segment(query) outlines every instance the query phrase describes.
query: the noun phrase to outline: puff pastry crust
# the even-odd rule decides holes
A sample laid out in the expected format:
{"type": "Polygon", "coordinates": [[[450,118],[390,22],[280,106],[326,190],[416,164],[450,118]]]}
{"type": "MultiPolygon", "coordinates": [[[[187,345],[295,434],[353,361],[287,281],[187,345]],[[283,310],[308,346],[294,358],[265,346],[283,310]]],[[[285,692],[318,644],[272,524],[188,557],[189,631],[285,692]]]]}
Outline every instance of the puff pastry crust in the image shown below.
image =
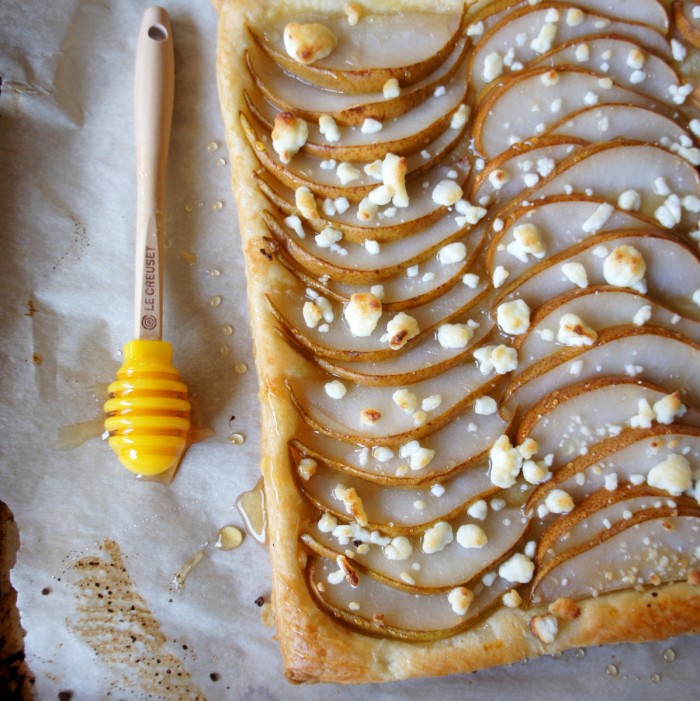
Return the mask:
{"type": "MultiPolygon", "coordinates": [[[[511,608],[499,605],[483,614],[463,631],[442,639],[407,640],[384,635],[380,626],[374,635],[346,623],[321,606],[308,585],[308,563],[315,555],[299,538],[320,519],[318,505],[305,497],[289,444],[308,429],[288,390],[316,380],[319,370],[280,331],[280,317],[274,314],[269,300],[284,299],[285,291],[301,283],[280,260],[279,243],[271,234],[263,212],[274,210],[254,174],[265,172],[241,120],[241,115],[254,122],[246,96],[260,90],[247,67],[247,53],[259,49],[250,28],[259,30],[308,16],[344,16],[344,0],[218,0],[219,23],[217,76],[246,265],[248,305],[259,381],[263,439],[261,469],[264,477],[269,534],[275,626],[288,678],[294,682],[362,683],[462,673],[535,657],[574,647],[620,642],[650,641],[700,631],[700,588],[693,574],[680,581],[644,585],[576,600],[580,614],[573,619],[560,618],[555,640],[547,644],[532,632],[533,616],[547,614],[547,601],[511,608]]],[[[452,1],[384,0],[366,4],[365,13],[444,12],[459,16],[463,3],[452,1]]],[[[480,180],[488,186],[489,177],[499,165],[500,147],[494,145],[480,180]]],[[[507,254],[493,245],[489,253],[497,263],[507,254]]],[[[582,143],[561,128],[561,143],[582,143]]],[[[512,3],[511,13],[524,10],[528,3],[512,3]]],[[[657,223],[648,217],[640,228],[648,228],[657,223]]],[[[562,24],[568,6],[560,6],[562,24]]],[[[509,433],[516,445],[515,423],[509,433]]],[[[499,134],[494,132],[493,144],[499,143],[499,134]]],[[[342,503],[336,508],[343,517],[342,503]]]]}

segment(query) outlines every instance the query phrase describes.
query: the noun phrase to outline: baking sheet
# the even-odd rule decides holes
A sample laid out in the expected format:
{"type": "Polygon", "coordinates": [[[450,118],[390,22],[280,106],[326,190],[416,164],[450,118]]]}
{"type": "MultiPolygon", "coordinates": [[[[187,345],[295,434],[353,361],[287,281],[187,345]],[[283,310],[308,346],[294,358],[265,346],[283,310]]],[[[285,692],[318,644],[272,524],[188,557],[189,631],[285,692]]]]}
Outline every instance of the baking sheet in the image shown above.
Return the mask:
{"type": "Polygon", "coordinates": [[[213,435],[190,448],[172,484],[139,481],[122,468],[99,435],[100,405],[121,361],[121,347],[132,335],[132,253],[135,210],[132,86],[135,39],[146,2],[4,0],[0,8],[0,200],[3,208],[0,271],[5,288],[0,303],[1,338],[0,496],[11,508],[19,525],[21,546],[11,578],[19,596],[28,664],[36,677],[35,698],[56,699],[60,691],[71,691],[74,699],[206,698],[211,699],[362,699],[370,692],[376,699],[591,699],[613,695],[618,699],[698,699],[700,637],[644,645],[598,648],[442,680],[422,680],[372,687],[294,687],[285,682],[272,630],[263,625],[256,598],[268,595],[270,573],[265,550],[249,536],[236,551],[214,548],[217,530],[226,524],[244,526],[234,500],[256,484],[259,441],[255,375],[243,293],[243,266],[215,84],[216,12],[205,2],[169,1],[176,53],[176,95],[168,179],[165,314],[165,338],[173,344],[175,363],[192,391],[195,424],[213,435]],[[173,585],[174,575],[201,552],[180,590],[173,585]],[[228,439],[235,432],[246,438],[240,446],[228,439]],[[241,362],[249,368],[243,375],[233,371],[241,362]],[[667,649],[676,653],[673,662],[663,658],[667,649]]]}

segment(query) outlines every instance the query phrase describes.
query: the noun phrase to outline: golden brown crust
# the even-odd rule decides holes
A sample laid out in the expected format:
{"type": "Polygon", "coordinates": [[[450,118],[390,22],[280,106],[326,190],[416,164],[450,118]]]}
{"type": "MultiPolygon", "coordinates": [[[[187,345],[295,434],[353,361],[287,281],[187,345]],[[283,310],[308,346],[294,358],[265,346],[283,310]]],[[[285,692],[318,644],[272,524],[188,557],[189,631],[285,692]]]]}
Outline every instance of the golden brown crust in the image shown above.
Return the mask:
{"type": "MultiPolygon", "coordinates": [[[[280,11],[291,17],[292,8],[307,11],[342,11],[343,0],[296,0],[292,3],[257,0],[217,0],[220,17],[217,65],[218,84],[228,145],[232,161],[232,176],[246,263],[249,315],[254,338],[262,417],[262,469],[266,493],[270,551],[273,569],[273,601],[277,633],[288,679],[293,682],[363,683],[463,673],[576,647],[627,641],[651,641],[686,633],[700,633],[700,587],[691,583],[679,583],[641,592],[626,591],[579,602],[580,614],[574,619],[560,621],[560,632],[554,644],[545,645],[530,633],[529,622],[532,616],[547,610],[499,609],[475,628],[445,640],[414,643],[369,636],[337,622],[317,606],[307,586],[300,562],[305,557],[298,538],[313,512],[296,486],[287,442],[294,437],[301,420],[290,399],[284,379],[309,377],[314,368],[279,337],[265,295],[290,281],[290,274],[268,251],[269,232],[259,214],[267,205],[251,175],[259,167],[237,117],[245,107],[244,90],[251,88],[244,66],[244,56],[252,41],[246,25],[268,22],[280,11]]],[[[438,4],[424,0],[388,0],[372,3],[372,11],[391,11],[398,8],[459,10],[463,4],[457,0],[445,0],[438,4]]]]}

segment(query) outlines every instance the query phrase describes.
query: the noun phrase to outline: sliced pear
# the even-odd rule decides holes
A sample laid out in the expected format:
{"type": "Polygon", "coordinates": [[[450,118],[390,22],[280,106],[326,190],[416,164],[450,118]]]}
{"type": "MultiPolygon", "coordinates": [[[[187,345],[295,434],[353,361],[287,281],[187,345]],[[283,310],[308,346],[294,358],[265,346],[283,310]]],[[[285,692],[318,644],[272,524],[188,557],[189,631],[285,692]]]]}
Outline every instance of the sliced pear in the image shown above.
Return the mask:
{"type": "Polygon", "coordinates": [[[656,222],[635,212],[626,211],[614,206],[610,211],[610,216],[593,231],[585,232],[583,226],[604,203],[603,199],[578,193],[570,195],[557,195],[535,200],[515,208],[503,222],[502,228],[492,236],[485,252],[486,265],[491,278],[497,266],[502,266],[508,270],[510,281],[514,281],[535,263],[553,256],[580,242],[588,234],[592,235],[610,231],[620,231],[630,229],[654,230],[659,228],[656,222]],[[534,260],[532,255],[523,255],[523,251],[513,250],[515,229],[528,224],[536,227],[543,249],[542,258],[534,260]]]}
{"type": "MultiPolygon", "coordinates": [[[[386,207],[395,211],[391,217],[385,214],[385,210],[380,210],[369,225],[359,225],[357,217],[358,207],[351,206],[345,213],[311,219],[303,219],[304,229],[319,232],[329,225],[341,231],[345,242],[362,243],[367,240],[373,240],[381,243],[400,239],[417,233],[434,224],[449,212],[446,206],[436,204],[432,198],[432,193],[439,182],[448,179],[463,183],[468,173],[468,163],[456,161],[435,167],[418,182],[414,181],[407,184],[409,207],[399,209],[386,207]],[[457,178],[448,177],[457,173],[457,178]]],[[[254,179],[265,197],[285,216],[293,214],[301,217],[302,213],[296,208],[294,192],[266,174],[256,173],[254,179]]],[[[319,214],[323,211],[321,203],[317,201],[317,207],[319,214]]]]}
{"type": "MultiPolygon", "coordinates": [[[[414,535],[404,536],[409,540],[411,553],[406,559],[389,559],[384,548],[377,545],[370,545],[368,553],[353,552],[352,563],[360,566],[374,578],[397,588],[409,587],[422,593],[447,592],[457,586],[466,585],[493,569],[515,549],[526,534],[529,520],[523,516],[518,507],[506,507],[499,511],[491,511],[482,522],[464,515],[445,522],[453,534],[455,539],[438,552],[426,553],[421,549],[426,535],[414,535]],[[458,542],[457,533],[463,525],[476,526],[485,534],[486,543],[481,547],[464,547],[458,542]],[[409,573],[412,582],[405,582],[404,573],[409,573]]],[[[305,544],[321,556],[334,560],[346,551],[347,543],[343,545],[330,533],[325,533],[315,526],[301,536],[305,544]]]]}
{"type": "MultiPolygon", "coordinates": [[[[595,28],[601,30],[608,26],[605,20],[619,19],[626,22],[642,24],[650,27],[664,37],[668,30],[668,17],[664,8],[657,0],[642,0],[632,3],[617,2],[613,4],[608,0],[579,0],[575,5],[587,14],[595,14],[600,15],[601,25],[595,28]]],[[[488,29],[498,22],[505,16],[512,14],[515,7],[524,7],[531,4],[528,0],[496,0],[481,8],[470,18],[470,22],[482,21],[488,29]]],[[[556,2],[536,3],[538,7],[552,7],[563,10],[569,6],[556,2]]]]}
{"type": "MultiPolygon", "coordinates": [[[[408,386],[421,404],[425,398],[440,395],[442,401],[438,409],[426,414],[425,422],[421,423],[411,414],[399,408],[392,399],[395,388],[352,385],[346,383],[347,393],[341,400],[330,399],[323,387],[334,378],[327,375],[301,382],[287,380],[287,385],[293,402],[302,417],[312,428],[320,433],[348,442],[366,446],[391,446],[400,445],[414,439],[419,440],[443,427],[457,415],[467,411],[478,397],[490,394],[501,378],[485,378],[473,364],[463,364],[449,370],[438,376],[408,386]],[[371,408],[380,414],[381,418],[372,425],[361,422],[362,411],[371,408]]],[[[470,410],[469,414],[477,424],[479,417],[470,410]]]]}
{"type": "Polygon", "coordinates": [[[563,5],[554,3],[540,3],[533,7],[521,7],[505,16],[482,36],[471,57],[469,68],[472,84],[477,92],[493,84],[485,79],[484,72],[486,57],[495,52],[502,58],[506,57],[510,66],[504,65],[504,72],[508,74],[516,69],[521,70],[540,58],[541,53],[532,48],[548,19],[551,10],[560,12],[560,20],[555,23],[556,33],[551,45],[554,49],[564,44],[590,41],[600,34],[618,35],[665,56],[669,54],[667,45],[660,34],[648,26],[616,20],[611,21],[603,15],[587,12],[578,24],[566,22],[568,8],[563,5]],[[598,26],[602,22],[607,24],[603,27],[598,26]]]}
{"type": "Polygon", "coordinates": [[[700,342],[700,322],[680,315],[646,295],[632,290],[602,286],[573,289],[560,295],[539,307],[531,317],[531,323],[526,333],[514,338],[514,343],[519,353],[519,367],[522,371],[537,360],[559,349],[556,339],[560,318],[566,313],[574,313],[597,331],[614,326],[632,323],[641,326],[647,323],[678,332],[696,342],[700,342]]]}
{"type": "Polygon", "coordinates": [[[662,507],[638,512],[628,521],[618,522],[618,527],[601,534],[598,540],[563,553],[538,572],[533,585],[533,601],[552,601],[561,597],[577,599],[640,586],[655,586],[668,582],[686,580],[688,568],[696,567],[700,562],[696,554],[700,545],[700,506],[683,503],[676,508],[662,507]]]}
{"type": "MultiPolygon", "coordinates": [[[[616,203],[620,194],[629,190],[637,191],[640,200],[638,212],[650,218],[660,217],[659,208],[665,206],[670,195],[678,196],[680,204],[686,197],[700,195],[700,181],[696,169],[685,159],[653,144],[640,144],[636,142],[613,141],[609,143],[594,144],[578,150],[532,189],[525,193],[528,198],[545,197],[570,192],[584,192],[616,203]],[[658,188],[662,181],[667,187],[658,188]]],[[[686,232],[695,227],[696,221],[691,212],[681,208],[680,220],[663,224],[665,228],[673,228],[674,232],[686,232]]]]}
{"type": "Polygon", "coordinates": [[[553,466],[553,475],[550,480],[536,487],[528,499],[524,510],[528,512],[553,489],[564,489],[576,503],[589,495],[606,487],[606,478],[620,482],[643,483],[650,469],[667,459],[671,454],[682,454],[695,464],[700,458],[700,430],[696,427],[675,424],[671,425],[654,424],[649,428],[623,428],[619,434],[605,438],[595,445],[584,455],[578,456],[564,466],[553,466]]]}
{"type": "Polygon", "coordinates": [[[590,236],[579,243],[541,262],[536,263],[515,279],[508,278],[494,303],[495,307],[507,299],[516,298],[525,300],[531,309],[535,309],[553,297],[578,287],[577,279],[565,265],[580,264],[585,272],[588,286],[599,286],[607,284],[604,272],[604,261],[611,252],[622,246],[631,246],[639,252],[645,261],[646,269],[643,280],[649,295],[680,314],[697,319],[700,311],[690,300],[700,278],[700,261],[691,249],[679,241],[652,231],[624,231],[604,233],[590,236]]]}
{"type": "Polygon", "coordinates": [[[677,503],[664,492],[645,485],[622,484],[615,490],[599,490],[580,502],[571,512],[556,519],[539,539],[535,559],[537,566],[541,567],[554,557],[565,551],[574,549],[598,539],[602,532],[621,529],[620,522],[632,520],[637,512],[657,508],[675,508],[677,503]]]}
{"type": "MultiPolygon", "coordinates": [[[[316,245],[310,231],[305,231],[304,239],[283,223],[273,214],[265,209],[262,215],[270,232],[284,252],[299,266],[318,276],[329,275],[333,283],[365,284],[370,285],[404,274],[412,266],[421,264],[433,256],[444,246],[464,237],[469,251],[478,249],[486,229],[480,228],[475,236],[468,235],[474,230],[450,217],[444,217],[431,226],[407,238],[381,245],[381,266],[377,267],[378,257],[370,253],[366,247],[359,245],[344,246],[347,253],[341,256],[342,266],[338,259],[337,252],[316,245]]],[[[345,296],[339,291],[339,296],[345,296]]]]}
{"type": "Polygon", "coordinates": [[[478,463],[484,461],[494,441],[509,430],[510,424],[497,413],[476,416],[469,412],[456,415],[440,429],[420,439],[420,446],[436,453],[428,465],[419,470],[411,470],[407,456],[402,457],[401,445],[391,450],[391,456],[386,452],[336,439],[313,431],[304,425],[289,445],[302,456],[327,465],[340,474],[387,486],[427,489],[436,483],[452,478],[468,468],[466,478],[471,486],[467,488],[464,482],[455,492],[476,494],[484,487],[492,486],[489,480],[484,481],[487,466],[482,470],[478,463]]]}
{"type": "Polygon", "coordinates": [[[427,13],[396,14],[392,13],[374,15],[371,22],[363,23],[362,32],[355,31],[344,17],[325,16],[322,21],[339,38],[338,45],[331,55],[313,64],[302,64],[289,57],[281,40],[284,28],[282,23],[260,31],[250,30],[258,44],[281,68],[308,83],[324,89],[351,94],[381,92],[384,85],[390,79],[397,79],[402,87],[408,87],[424,79],[444,62],[453,50],[461,35],[463,14],[427,13]],[[394,41],[397,35],[401,36],[401,42],[394,41]]]}
{"type": "MultiPolygon", "coordinates": [[[[455,91],[438,100],[427,100],[400,117],[386,123],[379,133],[365,133],[358,126],[343,128],[341,140],[333,143],[327,142],[317,123],[308,123],[309,137],[302,151],[314,157],[349,162],[356,161],[365,163],[383,159],[388,152],[401,156],[408,156],[421,151],[447,130],[456,131],[451,126],[452,117],[466,98],[467,87],[465,83],[463,94],[455,91]]],[[[273,128],[276,116],[281,110],[263,97],[256,89],[244,95],[247,106],[253,116],[270,132],[273,128]]]]}
{"type": "MultiPolygon", "coordinates": [[[[362,500],[368,520],[367,528],[394,536],[401,535],[420,534],[437,521],[453,519],[466,510],[470,504],[482,499],[487,499],[497,491],[488,478],[488,465],[482,462],[460,472],[453,478],[443,483],[445,491],[439,496],[428,487],[389,489],[385,486],[334,470],[318,460],[316,471],[310,479],[300,482],[300,489],[319,510],[333,514],[341,523],[350,520],[342,502],[337,500],[334,493],[339,484],[347,488],[354,488],[362,500]]],[[[319,535],[316,526],[312,531],[317,539],[332,547],[338,545],[319,535]]]]}
{"type": "MultiPolygon", "coordinates": [[[[344,197],[350,202],[360,202],[382,183],[365,173],[361,163],[352,164],[359,174],[358,178],[350,185],[342,185],[335,169],[323,168],[324,162],[312,156],[301,154],[296,155],[288,165],[282,164],[273,149],[269,139],[263,139],[258,125],[248,120],[243,113],[240,117],[242,129],[262,166],[289,188],[306,187],[318,197],[335,199],[344,197]]],[[[446,156],[459,143],[464,131],[463,129],[447,130],[425,148],[430,156],[426,159],[422,153],[413,154],[407,157],[407,180],[418,178],[440,163],[446,156]]]]}
{"type": "Polygon", "coordinates": [[[400,116],[433,96],[438,87],[444,88],[443,98],[450,94],[465,95],[466,75],[464,68],[465,56],[469,45],[465,38],[460,38],[447,59],[430,75],[414,85],[401,91],[397,97],[387,99],[372,92],[358,95],[322,91],[287,74],[260,50],[246,52],[246,64],[250,76],[262,94],[280,109],[294,113],[298,117],[317,124],[320,115],[329,114],[339,126],[361,126],[366,119],[372,119],[383,123],[400,116]]]}
{"type": "Polygon", "coordinates": [[[597,73],[602,77],[608,77],[619,85],[644,94],[663,103],[674,105],[673,96],[680,84],[678,75],[665,60],[649,52],[642,52],[643,60],[643,70],[631,67],[628,62],[630,55],[640,51],[637,43],[607,32],[605,36],[593,37],[585,40],[587,60],[580,60],[579,41],[566,42],[546,53],[532,63],[532,67],[545,66],[556,69],[569,65],[577,65],[597,73]]]}
{"type": "MultiPolygon", "coordinates": [[[[433,364],[439,364],[441,360],[455,355],[454,348],[451,352],[436,346],[435,331],[438,326],[445,323],[467,323],[466,315],[481,326],[474,329],[471,345],[475,344],[489,333],[492,325],[487,313],[482,310],[473,310],[476,294],[467,285],[456,285],[437,300],[411,309],[411,315],[418,323],[420,333],[411,339],[400,350],[394,350],[385,342],[380,341],[392,313],[384,313],[380,318],[375,329],[370,335],[362,337],[353,335],[349,326],[342,317],[343,307],[336,306],[334,311],[335,318],[322,333],[317,326],[311,329],[305,324],[303,312],[304,304],[312,300],[307,297],[303,286],[288,286],[282,293],[268,296],[272,313],[288,337],[301,347],[322,358],[349,361],[362,368],[368,363],[390,359],[394,361],[415,347],[417,357],[430,358],[433,364]]],[[[401,361],[393,367],[401,371],[403,366],[410,367],[413,361],[401,361]]],[[[424,364],[417,363],[418,368],[422,368],[424,364]]]]}
{"type": "MultiPolygon", "coordinates": [[[[619,433],[623,427],[632,426],[634,417],[638,417],[640,410],[640,402],[647,402],[650,407],[670,394],[664,389],[642,381],[627,377],[605,377],[567,386],[542,399],[525,413],[518,428],[517,440],[520,445],[528,438],[535,440],[539,447],[538,456],[550,455],[557,466],[564,464],[577,455],[585,455],[594,444],[613,433],[619,433]]],[[[700,413],[690,406],[678,421],[700,427],[700,413]]]]}
{"type": "MultiPolygon", "coordinates": [[[[404,353],[391,359],[390,368],[381,363],[370,361],[353,361],[329,359],[315,355],[314,361],[326,371],[340,378],[361,385],[380,387],[396,387],[433,378],[461,364],[471,362],[474,351],[492,338],[493,326],[484,324],[475,330],[473,336],[465,348],[443,348],[435,336],[428,337],[413,345],[404,353]]],[[[450,323],[465,324],[471,319],[456,318],[450,323]]],[[[384,354],[379,360],[387,360],[384,354]]]]}
{"type": "Polygon", "coordinates": [[[552,136],[531,139],[524,143],[516,143],[489,161],[487,166],[473,178],[470,200],[484,205],[502,203],[521,196],[524,190],[528,190],[535,186],[541,178],[545,178],[561,163],[566,163],[586,142],[567,137],[552,136]]]}
{"type": "Polygon", "coordinates": [[[675,0],[672,4],[673,19],[676,28],[687,42],[697,49],[700,49],[700,22],[693,16],[694,4],[675,0]]]}
{"type": "Polygon", "coordinates": [[[600,82],[603,78],[599,75],[575,66],[563,66],[555,69],[544,67],[514,75],[491,90],[484,100],[480,102],[474,117],[473,127],[477,152],[488,158],[492,158],[506,150],[512,143],[525,140],[542,134],[563,116],[577,111],[591,104],[615,103],[630,104],[653,108],[655,103],[648,96],[617,85],[602,87],[600,82]],[[553,110],[555,99],[559,108],[553,110]],[[538,107],[537,111],[532,110],[533,105],[538,107]]]}
{"type": "Polygon", "coordinates": [[[653,327],[628,327],[622,326],[604,330],[599,334],[595,345],[589,349],[568,348],[541,360],[513,378],[506,391],[506,408],[509,412],[517,408],[522,412],[527,411],[540,397],[548,395],[568,385],[574,380],[583,381],[607,375],[623,375],[631,373],[647,381],[661,386],[669,392],[679,391],[684,404],[698,405],[700,398],[700,377],[686,371],[700,361],[700,346],[680,335],[667,330],[653,327]]]}
{"type": "Polygon", "coordinates": [[[621,138],[652,143],[671,150],[682,148],[682,144],[692,142],[693,136],[679,123],[662,114],[636,105],[620,104],[603,104],[585,108],[575,113],[567,115],[549,128],[545,134],[559,135],[582,139],[591,142],[621,138]]]}
{"type": "Polygon", "coordinates": [[[313,558],[308,566],[310,590],[319,604],[329,613],[343,622],[368,633],[412,641],[441,639],[452,636],[471,626],[497,604],[504,593],[512,588],[512,584],[499,578],[489,588],[480,582],[475,583],[470,590],[476,596],[464,616],[458,616],[453,611],[445,593],[433,594],[424,594],[398,590],[369,576],[362,576],[355,588],[344,580],[335,586],[328,582],[328,576],[338,569],[336,564],[326,558],[313,558]]]}

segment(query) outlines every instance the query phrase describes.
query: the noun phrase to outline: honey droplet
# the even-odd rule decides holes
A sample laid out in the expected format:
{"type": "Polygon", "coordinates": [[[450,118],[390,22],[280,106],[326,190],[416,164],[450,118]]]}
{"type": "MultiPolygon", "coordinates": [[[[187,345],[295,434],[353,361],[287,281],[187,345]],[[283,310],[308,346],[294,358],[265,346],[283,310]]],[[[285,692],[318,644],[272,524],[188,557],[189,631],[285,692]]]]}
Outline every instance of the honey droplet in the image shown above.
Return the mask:
{"type": "Polygon", "coordinates": [[[582,648],[580,648],[575,651],[575,657],[579,659],[583,659],[586,655],[586,650],[582,648]]]}
{"type": "Polygon", "coordinates": [[[209,305],[211,308],[215,308],[219,307],[223,300],[222,296],[220,295],[213,295],[209,300],[209,305]]]}
{"type": "Polygon", "coordinates": [[[212,203],[212,209],[216,210],[220,210],[223,208],[224,204],[222,201],[218,200],[212,203]]]}
{"type": "Polygon", "coordinates": [[[243,533],[235,526],[228,525],[221,528],[218,532],[215,547],[222,550],[231,550],[240,546],[243,540],[243,533]]]}
{"type": "Polygon", "coordinates": [[[197,261],[197,257],[194,253],[187,251],[186,251],[181,254],[181,258],[187,263],[192,266],[197,261]]]}
{"type": "Polygon", "coordinates": [[[217,142],[213,140],[208,143],[206,147],[207,151],[212,152],[214,152],[218,150],[219,146],[218,142],[217,142]]]}
{"type": "Polygon", "coordinates": [[[242,363],[236,363],[234,366],[234,372],[237,374],[242,375],[246,373],[248,368],[246,364],[241,362],[242,363]]]}
{"type": "Polygon", "coordinates": [[[650,680],[653,682],[660,682],[661,680],[661,675],[657,673],[652,673],[650,676],[650,680]]]}
{"type": "Polygon", "coordinates": [[[228,440],[233,444],[238,445],[242,445],[245,440],[245,436],[240,433],[234,433],[228,436],[228,440]]]}
{"type": "Polygon", "coordinates": [[[605,672],[608,676],[613,677],[617,677],[618,673],[618,668],[616,665],[612,664],[608,664],[605,669],[605,672]]]}
{"type": "Polygon", "coordinates": [[[663,658],[666,662],[671,663],[676,659],[676,654],[674,650],[669,648],[669,649],[664,650],[663,654],[663,658]]]}
{"type": "Polygon", "coordinates": [[[184,205],[185,212],[190,213],[194,210],[194,206],[192,203],[188,203],[184,205]]]}
{"type": "Polygon", "coordinates": [[[224,158],[220,158],[216,160],[216,164],[218,167],[222,167],[226,165],[226,161],[224,158]]]}
{"type": "Polygon", "coordinates": [[[257,483],[254,488],[241,494],[236,501],[236,505],[244,520],[246,531],[259,543],[264,544],[266,540],[266,519],[265,502],[262,477],[257,483]]]}
{"type": "Polygon", "coordinates": [[[229,347],[225,344],[221,344],[219,348],[219,351],[222,358],[227,358],[230,352],[229,347]]]}
{"type": "Polygon", "coordinates": [[[218,269],[212,269],[208,271],[209,275],[213,277],[218,277],[221,275],[221,271],[218,269]]]}
{"type": "Polygon", "coordinates": [[[222,331],[223,335],[228,337],[232,335],[233,333],[233,328],[230,324],[226,324],[222,327],[222,331]]]}

